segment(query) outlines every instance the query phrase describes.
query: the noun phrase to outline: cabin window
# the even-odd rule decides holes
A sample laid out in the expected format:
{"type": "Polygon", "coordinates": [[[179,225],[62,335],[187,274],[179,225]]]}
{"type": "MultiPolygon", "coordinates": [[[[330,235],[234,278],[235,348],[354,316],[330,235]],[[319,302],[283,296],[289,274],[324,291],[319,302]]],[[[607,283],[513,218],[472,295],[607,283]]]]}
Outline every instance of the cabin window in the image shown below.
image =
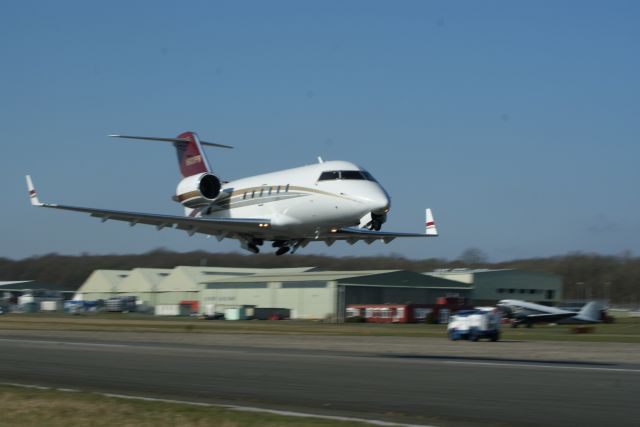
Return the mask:
{"type": "Polygon", "coordinates": [[[269,187],[268,194],[269,195],[273,194],[272,193],[272,187],[269,187]]]}
{"type": "Polygon", "coordinates": [[[285,188],[285,192],[288,192],[289,190],[289,186],[291,185],[287,184],[285,188]]]}
{"type": "Polygon", "coordinates": [[[251,198],[254,198],[255,194],[255,190],[253,190],[251,194],[251,198]]]}
{"type": "Polygon", "coordinates": [[[262,197],[264,192],[264,188],[262,188],[261,187],[259,196],[262,197]]]}
{"type": "Polygon", "coordinates": [[[275,191],[279,194],[281,190],[281,186],[277,186],[277,191],[275,191]]]}
{"type": "Polygon", "coordinates": [[[247,195],[247,194],[245,191],[243,194],[243,200],[245,200],[247,195]]]}

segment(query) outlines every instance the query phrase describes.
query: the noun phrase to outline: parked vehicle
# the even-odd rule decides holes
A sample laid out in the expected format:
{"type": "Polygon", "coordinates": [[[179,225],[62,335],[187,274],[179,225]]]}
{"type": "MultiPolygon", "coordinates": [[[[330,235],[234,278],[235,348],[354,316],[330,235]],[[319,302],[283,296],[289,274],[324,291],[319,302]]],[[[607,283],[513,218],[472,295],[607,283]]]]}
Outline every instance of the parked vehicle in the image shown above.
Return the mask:
{"type": "Polygon", "coordinates": [[[136,296],[119,296],[115,297],[109,298],[106,302],[107,311],[112,312],[124,312],[122,313],[135,312],[136,310],[136,296]]]}
{"type": "Polygon", "coordinates": [[[501,316],[493,310],[489,311],[475,309],[473,310],[465,310],[456,312],[450,319],[447,330],[449,338],[453,340],[467,339],[471,341],[477,341],[482,338],[487,338],[493,341],[498,341],[500,337],[500,324],[501,316]]]}

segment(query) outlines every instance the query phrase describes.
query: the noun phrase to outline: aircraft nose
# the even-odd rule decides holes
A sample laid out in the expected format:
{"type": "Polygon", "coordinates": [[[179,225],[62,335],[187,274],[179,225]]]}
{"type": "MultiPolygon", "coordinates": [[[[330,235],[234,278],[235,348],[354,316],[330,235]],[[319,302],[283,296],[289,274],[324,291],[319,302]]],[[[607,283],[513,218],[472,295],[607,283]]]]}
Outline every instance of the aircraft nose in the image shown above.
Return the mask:
{"type": "Polygon", "coordinates": [[[391,202],[389,196],[384,189],[378,188],[376,192],[371,195],[372,212],[377,213],[386,213],[390,210],[391,202]]]}

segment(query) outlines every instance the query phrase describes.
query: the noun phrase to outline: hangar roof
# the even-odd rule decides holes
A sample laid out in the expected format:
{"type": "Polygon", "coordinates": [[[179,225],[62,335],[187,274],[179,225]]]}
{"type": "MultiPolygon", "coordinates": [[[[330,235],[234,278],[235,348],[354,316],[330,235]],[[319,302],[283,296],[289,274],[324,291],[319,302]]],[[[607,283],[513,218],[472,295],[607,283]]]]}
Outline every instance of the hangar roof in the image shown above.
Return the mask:
{"type": "Polygon", "coordinates": [[[31,283],[34,281],[32,280],[23,280],[21,281],[0,281],[0,289],[14,289],[15,287],[19,287],[23,286],[27,283],[31,283]]]}
{"type": "Polygon", "coordinates": [[[256,282],[255,277],[265,274],[278,274],[287,277],[293,274],[300,274],[313,268],[311,267],[281,268],[272,269],[264,268],[241,268],[219,267],[204,267],[180,266],[174,268],[166,278],[158,285],[157,290],[162,292],[178,290],[188,292],[192,292],[201,290],[201,284],[205,283],[222,281],[229,282],[242,282],[242,278],[251,277],[255,279],[245,281],[256,282]]]}
{"type": "Polygon", "coordinates": [[[25,281],[0,281],[0,291],[13,291],[36,290],[48,290],[64,292],[74,292],[76,287],[55,284],[45,283],[37,281],[31,280],[27,280],[25,281]]]}
{"type": "Polygon", "coordinates": [[[287,272],[273,271],[278,269],[265,269],[264,272],[255,274],[235,277],[223,278],[212,280],[211,279],[201,282],[204,283],[218,282],[233,283],[261,282],[283,282],[306,281],[333,281],[349,277],[373,275],[382,272],[393,271],[391,270],[346,271],[313,271],[293,272],[287,275],[287,272]]]}
{"type": "Polygon", "coordinates": [[[159,284],[171,273],[172,269],[142,268],[136,268],[130,271],[129,275],[118,283],[117,284],[117,292],[152,292],[156,291],[159,284]]]}
{"type": "Polygon", "coordinates": [[[416,272],[401,270],[366,270],[362,271],[310,271],[293,274],[277,274],[271,271],[267,274],[259,274],[231,277],[224,277],[214,280],[210,279],[201,283],[244,283],[267,282],[319,282],[335,281],[343,285],[398,287],[414,287],[470,289],[468,285],[460,282],[436,277],[428,276],[416,272]]]}
{"type": "Polygon", "coordinates": [[[115,291],[118,284],[132,273],[128,270],[101,270],[94,270],[77,291],[81,293],[88,292],[108,292],[115,291]]]}
{"type": "Polygon", "coordinates": [[[495,279],[508,277],[515,281],[516,286],[518,281],[535,280],[539,280],[543,279],[555,281],[559,283],[562,277],[550,273],[513,269],[477,269],[455,268],[453,269],[438,269],[434,271],[422,273],[422,274],[435,277],[446,278],[450,280],[471,284],[479,285],[480,282],[485,283],[494,281],[495,279]]]}
{"type": "Polygon", "coordinates": [[[404,270],[391,270],[377,272],[372,275],[347,278],[338,280],[341,284],[356,285],[395,287],[415,287],[434,288],[457,289],[472,289],[469,285],[461,282],[404,270]]]}

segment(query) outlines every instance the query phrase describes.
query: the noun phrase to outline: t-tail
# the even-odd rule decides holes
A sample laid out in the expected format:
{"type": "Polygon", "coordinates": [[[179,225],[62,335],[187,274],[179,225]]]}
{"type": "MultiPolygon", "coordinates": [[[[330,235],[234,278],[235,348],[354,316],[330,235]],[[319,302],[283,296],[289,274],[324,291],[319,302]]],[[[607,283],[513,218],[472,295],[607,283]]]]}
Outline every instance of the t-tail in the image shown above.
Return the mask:
{"type": "Polygon", "coordinates": [[[178,184],[174,200],[182,204],[185,208],[185,215],[192,217],[195,213],[193,209],[210,205],[220,193],[221,187],[221,181],[213,174],[205,153],[203,149],[204,145],[226,148],[234,148],[227,145],[201,141],[195,132],[187,131],[174,138],[122,135],[117,134],[108,136],[120,138],[169,142],[173,143],[176,150],[179,168],[182,179],[178,184]]]}
{"type": "Polygon", "coordinates": [[[186,142],[182,141],[174,142],[181,175],[183,178],[202,173],[211,171],[207,158],[197,134],[194,132],[185,132],[178,135],[178,139],[188,140],[186,142]]]}
{"type": "Polygon", "coordinates": [[[176,150],[181,175],[183,178],[211,171],[206,155],[202,147],[206,145],[225,148],[234,148],[230,146],[203,141],[201,141],[195,132],[188,131],[182,133],[174,138],[122,135],[116,134],[108,136],[112,137],[156,141],[172,142],[176,150]]]}

